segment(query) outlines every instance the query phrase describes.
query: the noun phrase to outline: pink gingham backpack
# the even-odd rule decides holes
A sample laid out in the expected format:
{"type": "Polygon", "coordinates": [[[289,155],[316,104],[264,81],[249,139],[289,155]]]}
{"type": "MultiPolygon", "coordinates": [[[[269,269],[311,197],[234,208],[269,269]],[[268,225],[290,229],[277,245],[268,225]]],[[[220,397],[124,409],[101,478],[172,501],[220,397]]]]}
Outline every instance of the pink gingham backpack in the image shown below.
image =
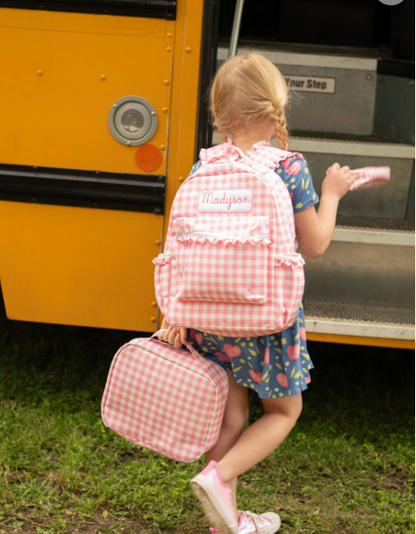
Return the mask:
{"type": "Polygon", "coordinates": [[[246,154],[229,142],[200,152],[201,167],[187,178],[178,191],[173,204],[164,252],[154,259],[156,297],[161,310],[170,325],[192,327],[208,333],[233,336],[251,336],[266,335],[283,330],[294,323],[301,301],[304,288],[303,257],[295,252],[295,230],[293,208],[287,187],[274,171],[278,164],[295,155],[278,149],[265,142],[258,143],[246,154]]]}
{"type": "Polygon", "coordinates": [[[184,343],[191,353],[155,339],[156,333],[150,338],[142,338],[134,339],[120,348],[112,361],[101,404],[101,411],[104,424],[126,439],[138,445],[152,450],[174,460],[185,462],[193,462],[215,446],[221,429],[229,387],[226,372],[217,364],[200,356],[188,343],[184,343]]]}

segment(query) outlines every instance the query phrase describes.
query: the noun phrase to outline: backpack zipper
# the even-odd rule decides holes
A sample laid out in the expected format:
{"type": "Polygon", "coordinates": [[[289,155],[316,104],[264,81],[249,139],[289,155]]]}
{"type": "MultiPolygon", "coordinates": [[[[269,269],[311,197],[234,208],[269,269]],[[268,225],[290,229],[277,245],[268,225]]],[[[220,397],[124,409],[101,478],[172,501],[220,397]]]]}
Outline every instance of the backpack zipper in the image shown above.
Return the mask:
{"type": "Polygon", "coordinates": [[[270,235],[264,234],[260,234],[252,236],[244,236],[238,237],[234,236],[230,236],[222,234],[218,234],[210,231],[200,230],[194,230],[196,231],[184,232],[179,232],[176,234],[180,237],[188,237],[192,236],[201,237],[210,237],[228,239],[268,239],[270,235]]]}

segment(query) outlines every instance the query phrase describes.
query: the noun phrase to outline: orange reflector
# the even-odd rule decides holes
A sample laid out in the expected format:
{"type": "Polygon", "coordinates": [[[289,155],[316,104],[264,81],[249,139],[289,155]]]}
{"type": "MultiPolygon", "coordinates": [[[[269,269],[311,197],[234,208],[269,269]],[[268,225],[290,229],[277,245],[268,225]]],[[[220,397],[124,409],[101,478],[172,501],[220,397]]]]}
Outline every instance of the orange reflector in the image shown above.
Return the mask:
{"type": "Polygon", "coordinates": [[[139,147],[136,152],[135,156],[135,160],[138,167],[142,170],[148,172],[152,172],[158,169],[162,162],[163,156],[161,150],[155,146],[150,144],[146,144],[139,147]]]}

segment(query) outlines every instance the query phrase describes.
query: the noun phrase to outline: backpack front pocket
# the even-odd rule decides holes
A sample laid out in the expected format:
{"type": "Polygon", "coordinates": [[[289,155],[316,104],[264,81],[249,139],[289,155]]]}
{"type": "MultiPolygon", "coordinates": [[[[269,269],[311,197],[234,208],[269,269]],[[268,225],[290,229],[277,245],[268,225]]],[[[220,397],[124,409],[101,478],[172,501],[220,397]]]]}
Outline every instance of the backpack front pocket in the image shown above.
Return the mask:
{"type": "Polygon", "coordinates": [[[274,258],[275,274],[275,286],[276,290],[275,299],[275,304],[276,322],[281,325],[281,329],[291,326],[296,318],[301,302],[303,296],[305,279],[304,276],[304,267],[305,262],[301,255],[297,253],[291,254],[276,254],[274,258]]]}
{"type": "Polygon", "coordinates": [[[178,270],[178,286],[177,299],[184,301],[199,301],[233,303],[263,304],[267,302],[267,280],[269,260],[270,222],[267,217],[233,216],[232,217],[180,218],[176,219],[176,258],[178,270]]]}

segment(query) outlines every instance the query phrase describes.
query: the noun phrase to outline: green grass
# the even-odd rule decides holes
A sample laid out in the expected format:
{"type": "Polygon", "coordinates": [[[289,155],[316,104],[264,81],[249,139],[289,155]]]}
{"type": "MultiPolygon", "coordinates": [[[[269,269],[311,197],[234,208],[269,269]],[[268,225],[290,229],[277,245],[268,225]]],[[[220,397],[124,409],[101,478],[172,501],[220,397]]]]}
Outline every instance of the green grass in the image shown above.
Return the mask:
{"type": "MultiPolygon", "coordinates": [[[[104,427],[100,417],[100,401],[111,359],[118,347],[136,333],[12,322],[6,320],[0,309],[0,534],[19,533],[49,534],[66,533],[208,533],[208,525],[189,487],[189,479],[203,467],[203,459],[194,464],[179,464],[132,445],[104,427]]],[[[310,343],[309,347],[315,366],[309,388],[304,394],[304,409],[296,427],[278,450],[240,478],[239,507],[257,512],[278,511],[282,518],[282,534],[414,533],[414,354],[410,351],[310,343]]],[[[251,421],[261,414],[261,406],[256,397],[251,396],[251,421]]]]}

